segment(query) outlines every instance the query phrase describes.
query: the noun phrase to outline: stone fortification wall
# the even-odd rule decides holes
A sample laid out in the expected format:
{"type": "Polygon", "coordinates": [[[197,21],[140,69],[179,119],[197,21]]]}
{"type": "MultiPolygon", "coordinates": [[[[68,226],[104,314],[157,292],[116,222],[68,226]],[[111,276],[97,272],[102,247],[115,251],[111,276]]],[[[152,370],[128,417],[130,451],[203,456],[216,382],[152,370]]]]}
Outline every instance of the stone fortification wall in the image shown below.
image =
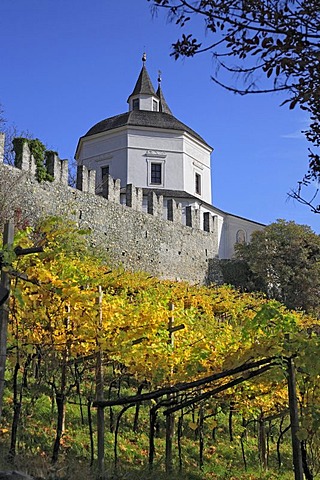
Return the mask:
{"type": "Polygon", "coordinates": [[[213,218],[207,218],[205,223],[207,231],[201,230],[192,225],[198,226],[198,212],[191,209],[187,213],[189,226],[184,226],[181,221],[181,207],[172,200],[168,209],[168,220],[162,219],[162,197],[151,194],[148,200],[148,213],[142,212],[142,191],[131,185],[127,186],[126,195],[126,205],[120,205],[120,185],[110,177],[104,187],[105,198],[94,194],[95,172],[86,170],[84,166],[79,168],[77,174],[77,189],[67,186],[67,161],[59,159],[54,153],[48,160],[48,170],[55,180],[51,182],[38,182],[35,177],[34,162],[26,147],[22,161],[17,168],[0,163],[0,190],[6,184],[5,194],[1,197],[10,207],[11,214],[18,210],[21,216],[29,222],[33,223],[44,216],[57,215],[72,219],[82,228],[89,228],[92,233],[90,237],[95,246],[104,250],[113,265],[123,265],[125,269],[145,271],[159,278],[177,279],[200,283],[216,282],[219,270],[217,266],[218,239],[213,218]]]}

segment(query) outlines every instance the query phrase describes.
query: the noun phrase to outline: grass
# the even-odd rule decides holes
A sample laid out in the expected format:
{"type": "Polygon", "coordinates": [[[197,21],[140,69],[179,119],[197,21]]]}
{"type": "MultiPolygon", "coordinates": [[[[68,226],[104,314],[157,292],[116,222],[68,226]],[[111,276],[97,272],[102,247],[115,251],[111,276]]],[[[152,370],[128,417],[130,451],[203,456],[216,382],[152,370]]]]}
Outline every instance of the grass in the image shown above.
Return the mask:
{"type": "MultiPolygon", "coordinates": [[[[179,470],[179,458],[176,438],[173,450],[173,471],[169,475],[164,472],[165,454],[164,421],[160,413],[159,430],[155,440],[155,458],[153,470],[149,470],[148,461],[149,442],[148,433],[148,411],[142,407],[138,432],[132,432],[134,409],[129,409],[122,418],[118,439],[118,463],[114,465],[114,433],[110,432],[110,423],[109,410],[105,410],[105,468],[108,480],[245,480],[291,480],[293,476],[291,465],[291,456],[289,434],[281,447],[282,461],[281,471],[277,466],[276,447],[276,438],[269,440],[269,469],[265,473],[259,466],[259,458],[257,434],[254,430],[249,431],[244,445],[247,469],[244,468],[240,441],[241,419],[235,418],[235,441],[230,442],[227,427],[227,415],[220,412],[215,441],[212,435],[212,429],[207,428],[204,436],[203,467],[199,467],[199,440],[194,429],[189,426],[191,418],[185,420],[181,445],[182,471],[179,470]]],[[[33,404],[25,402],[17,449],[17,454],[13,465],[6,461],[10,438],[10,425],[12,414],[12,407],[9,401],[4,409],[6,414],[0,438],[0,469],[17,469],[47,480],[93,480],[97,478],[96,460],[90,468],[90,440],[86,405],[83,409],[83,423],[81,418],[79,405],[67,404],[66,430],[63,436],[59,461],[53,467],[50,462],[55,432],[55,416],[56,412],[47,396],[43,395],[33,404]]],[[[91,414],[95,417],[94,409],[91,414]]],[[[118,412],[114,409],[114,416],[118,412]]],[[[96,450],[96,436],[94,442],[96,450]]]]}

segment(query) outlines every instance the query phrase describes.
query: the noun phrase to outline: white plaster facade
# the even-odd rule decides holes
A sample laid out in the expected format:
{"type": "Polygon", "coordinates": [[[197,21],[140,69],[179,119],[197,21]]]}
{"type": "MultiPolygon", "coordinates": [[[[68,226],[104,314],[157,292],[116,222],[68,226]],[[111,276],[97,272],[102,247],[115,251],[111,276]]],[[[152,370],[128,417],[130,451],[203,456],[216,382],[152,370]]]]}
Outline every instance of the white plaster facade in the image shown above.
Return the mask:
{"type": "Polygon", "coordinates": [[[211,203],[211,181],[210,158],[211,149],[198,141],[194,141],[187,132],[178,132],[162,129],[160,131],[150,127],[124,126],[112,131],[100,133],[80,140],[79,153],[77,157],[78,164],[83,164],[89,169],[95,169],[97,177],[97,193],[102,192],[102,177],[103,167],[109,166],[109,174],[114,178],[120,178],[122,187],[129,183],[144,188],[159,188],[184,191],[207,203],[211,203]],[[153,184],[151,177],[151,166],[154,162],[161,165],[162,174],[161,183],[153,184]],[[200,176],[200,194],[195,191],[195,178],[196,174],[200,176]]]}
{"type": "Polygon", "coordinates": [[[79,165],[84,165],[90,170],[96,170],[96,193],[102,194],[104,175],[108,174],[120,180],[122,188],[128,184],[145,189],[155,190],[164,196],[164,218],[168,198],[173,198],[182,204],[183,212],[186,206],[191,206],[200,213],[200,228],[203,228],[203,214],[209,212],[213,217],[219,245],[217,254],[218,258],[232,258],[236,242],[249,241],[253,230],[263,229],[263,225],[219,210],[211,204],[211,158],[212,148],[195,132],[174,117],[166,103],[159,84],[157,94],[154,89],[144,64],[132,94],[128,97],[129,112],[103,120],[90,129],[79,141],[76,153],[76,160],[79,165]]]}

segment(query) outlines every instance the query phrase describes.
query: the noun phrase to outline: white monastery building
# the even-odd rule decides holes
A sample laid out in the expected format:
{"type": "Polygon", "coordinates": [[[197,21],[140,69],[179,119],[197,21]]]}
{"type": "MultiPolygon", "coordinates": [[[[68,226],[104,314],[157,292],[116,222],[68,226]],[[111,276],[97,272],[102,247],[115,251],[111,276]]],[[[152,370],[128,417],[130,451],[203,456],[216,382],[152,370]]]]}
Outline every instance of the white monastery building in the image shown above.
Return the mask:
{"type": "Polygon", "coordinates": [[[235,243],[248,242],[253,231],[262,229],[264,225],[241,217],[224,212],[212,205],[211,184],[211,158],[212,148],[201,136],[179,120],[175,118],[165,100],[161,87],[161,77],[158,78],[158,87],[156,92],[146,69],[144,54],[142,68],[133,90],[128,99],[128,111],[101,121],[95,125],[79,140],[75,156],[78,164],[86,166],[88,170],[96,170],[96,193],[102,195],[105,181],[109,175],[115,179],[120,179],[122,190],[121,202],[125,203],[125,185],[130,184],[143,189],[144,200],[143,205],[146,210],[148,192],[152,191],[163,196],[164,210],[163,214],[165,219],[168,199],[173,199],[181,204],[184,217],[184,224],[188,224],[185,206],[191,206],[198,214],[200,228],[209,231],[205,221],[210,217],[206,213],[213,217],[218,234],[219,258],[229,258],[233,256],[235,243]]]}

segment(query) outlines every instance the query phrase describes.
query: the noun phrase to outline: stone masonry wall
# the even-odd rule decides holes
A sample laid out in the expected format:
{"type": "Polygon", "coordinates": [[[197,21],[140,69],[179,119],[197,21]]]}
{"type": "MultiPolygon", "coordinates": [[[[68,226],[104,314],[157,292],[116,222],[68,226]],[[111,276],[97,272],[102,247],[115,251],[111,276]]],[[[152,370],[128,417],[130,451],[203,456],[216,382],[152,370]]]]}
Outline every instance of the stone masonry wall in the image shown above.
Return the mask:
{"type": "MultiPolygon", "coordinates": [[[[94,172],[85,171],[82,166],[78,174],[78,187],[85,191],[66,186],[66,175],[61,175],[66,169],[66,163],[56,158],[50,164],[52,169],[56,168],[55,181],[39,183],[32,172],[32,161],[26,163],[26,171],[3,164],[0,160],[0,186],[10,184],[5,193],[6,204],[11,205],[11,213],[18,210],[21,216],[31,224],[48,215],[58,215],[72,219],[82,228],[89,228],[91,232],[90,239],[95,246],[104,250],[112,265],[122,265],[126,269],[136,271],[145,271],[156,277],[177,280],[184,280],[194,283],[209,283],[218,280],[219,274],[217,255],[218,249],[216,232],[204,231],[189,226],[185,226],[178,222],[176,216],[172,215],[172,220],[163,220],[159,214],[159,205],[154,209],[155,203],[161,204],[161,197],[156,199],[152,196],[148,213],[141,212],[137,201],[141,196],[139,190],[129,185],[127,195],[132,206],[125,206],[118,203],[117,193],[119,186],[117,182],[109,178],[109,199],[93,194],[94,172]]],[[[173,207],[178,211],[179,205],[173,207]]]]}

